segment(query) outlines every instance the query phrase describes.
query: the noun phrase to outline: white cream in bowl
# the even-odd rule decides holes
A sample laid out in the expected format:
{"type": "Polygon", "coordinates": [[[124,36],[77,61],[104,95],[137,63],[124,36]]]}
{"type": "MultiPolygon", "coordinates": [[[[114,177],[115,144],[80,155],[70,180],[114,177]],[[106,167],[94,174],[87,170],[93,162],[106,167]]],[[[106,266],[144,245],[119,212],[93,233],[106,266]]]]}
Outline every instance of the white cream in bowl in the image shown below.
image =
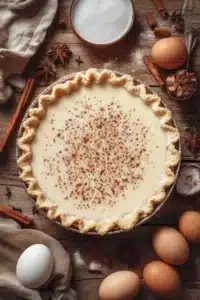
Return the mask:
{"type": "Polygon", "coordinates": [[[104,45],[112,43],[119,40],[121,38],[129,31],[133,23],[134,15],[134,9],[131,0],[76,0],[73,5],[71,14],[72,22],[74,28],[78,35],[88,42],[99,45],[104,45]]]}

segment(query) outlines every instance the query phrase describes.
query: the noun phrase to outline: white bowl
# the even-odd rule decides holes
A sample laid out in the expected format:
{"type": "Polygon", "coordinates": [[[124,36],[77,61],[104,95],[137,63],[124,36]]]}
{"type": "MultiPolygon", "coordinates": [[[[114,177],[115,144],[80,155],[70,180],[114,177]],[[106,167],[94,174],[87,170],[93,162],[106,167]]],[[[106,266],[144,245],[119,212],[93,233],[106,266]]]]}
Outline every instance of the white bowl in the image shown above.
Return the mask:
{"type": "Polygon", "coordinates": [[[133,25],[135,16],[135,10],[133,0],[73,0],[71,4],[70,15],[71,25],[74,32],[81,40],[90,44],[94,46],[101,47],[107,46],[115,43],[122,39],[129,32],[133,25]]]}

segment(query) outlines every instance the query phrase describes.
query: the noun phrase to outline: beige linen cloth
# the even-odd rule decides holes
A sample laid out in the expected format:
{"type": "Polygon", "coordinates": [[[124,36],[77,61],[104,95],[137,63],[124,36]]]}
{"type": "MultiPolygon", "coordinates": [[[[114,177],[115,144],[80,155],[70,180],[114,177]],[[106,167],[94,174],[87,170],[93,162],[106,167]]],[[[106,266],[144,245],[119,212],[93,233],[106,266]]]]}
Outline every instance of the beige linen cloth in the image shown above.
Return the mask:
{"type": "Polygon", "coordinates": [[[29,229],[21,229],[19,225],[14,221],[0,217],[0,300],[17,300],[21,299],[34,300],[76,300],[76,292],[69,287],[71,276],[71,267],[70,256],[64,249],[60,243],[53,238],[40,231],[29,229]],[[39,291],[26,288],[21,284],[17,278],[15,273],[17,260],[23,251],[28,247],[37,243],[45,244],[52,252],[54,259],[54,270],[51,278],[47,284],[39,291]]]}
{"type": "Polygon", "coordinates": [[[43,41],[48,28],[52,22],[57,10],[58,2],[57,0],[0,0],[0,104],[6,102],[12,93],[9,83],[16,85],[21,81],[18,80],[19,74],[22,73],[30,58],[30,57],[34,55],[38,47],[43,41]]]}

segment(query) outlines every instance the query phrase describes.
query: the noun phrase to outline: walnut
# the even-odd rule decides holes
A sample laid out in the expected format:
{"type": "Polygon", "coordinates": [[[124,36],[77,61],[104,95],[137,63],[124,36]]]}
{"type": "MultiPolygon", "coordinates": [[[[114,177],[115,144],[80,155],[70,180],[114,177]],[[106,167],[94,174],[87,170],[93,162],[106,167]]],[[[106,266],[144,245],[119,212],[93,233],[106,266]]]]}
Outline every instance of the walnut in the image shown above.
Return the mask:
{"type": "Polygon", "coordinates": [[[186,99],[190,97],[195,92],[197,83],[196,77],[194,73],[190,73],[186,70],[180,70],[174,74],[168,76],[166,80],[166,83],[168,91],[173,97],[181,99],[186,99]]]}

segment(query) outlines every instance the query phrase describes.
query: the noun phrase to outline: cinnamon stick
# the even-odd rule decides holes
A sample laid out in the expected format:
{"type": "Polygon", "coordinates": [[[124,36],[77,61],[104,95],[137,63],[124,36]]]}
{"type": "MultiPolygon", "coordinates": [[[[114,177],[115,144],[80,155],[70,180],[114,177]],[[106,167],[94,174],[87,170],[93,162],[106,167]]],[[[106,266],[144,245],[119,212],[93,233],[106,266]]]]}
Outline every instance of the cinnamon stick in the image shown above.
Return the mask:
{"type": "Polygon", "coordinates": [[[12,116],[7,128],[4,134],[2,139],[0,141],[0,152],[2,152],[4,148],[5,147],[10,135],[15,127],[15,125],[19,117],[21,112],[32,94],[35,83],[35,79],[31,78],[29,78],[26,83],[24,90],[20,99],[17,107],[16,110],[12,116]]]}
{"type": "Polygon", "coordinates": [[[27,226],[31,225],[32,221],[32,219],[28,217],[18,213],[15,211],[5,206],[0,206],[0,213],[4,214],[6,216],[11,218],[16,221],[22,225],[26,225],[27,226]]]}
{"type": "Polygon", "coordinates": [[[168,18],[169,15],[164,5],[163,0],[153,0],[157,9],[160,14],[164,19],[168,18]]]}
{"type": "Polygon", "coordinates": [[[143,60],[146,66],[156,81],[162,89],[164,88],[165,84],[165,83],[162,78],[160,73],[159,72],[157,68],[153,63],[151,59],[151,56],[143,56],[143,60]]]}
{"type": "Polygon", "coordinates": [[[146,19],[148,25],[153,31],[157,26],[157,24],[155,19],[152,13],[148,12],[150,13],[145,13],[144,15],[146,19]]]}

